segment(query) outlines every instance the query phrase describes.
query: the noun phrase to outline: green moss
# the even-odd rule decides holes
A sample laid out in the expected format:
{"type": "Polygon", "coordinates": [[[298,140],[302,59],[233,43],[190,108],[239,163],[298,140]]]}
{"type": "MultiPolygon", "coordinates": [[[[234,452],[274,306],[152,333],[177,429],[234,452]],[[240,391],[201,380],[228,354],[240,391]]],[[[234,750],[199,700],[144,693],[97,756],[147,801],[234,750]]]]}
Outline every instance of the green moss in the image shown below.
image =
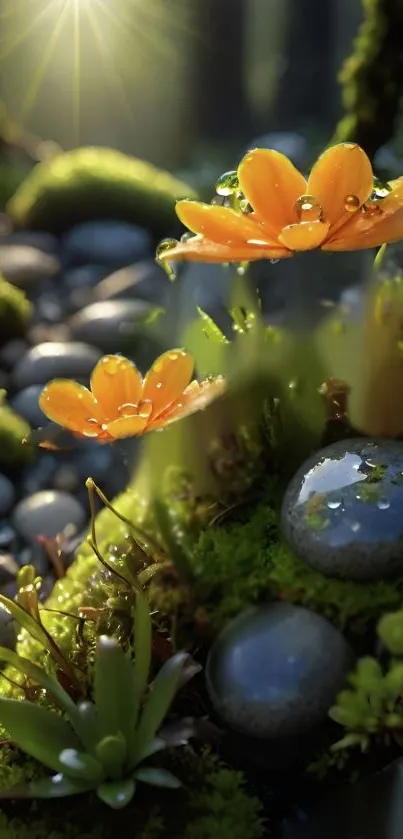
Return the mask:
{"type": "Polygon", "coordinates": [[[175,217],[174,208],[176,198],[195,197],[192,188],[152,165],[111,149],[87,147],[60,154],[47,163],[38,164],[17,191],[7,208],[14,222],[20,226],[49,230],[59,233],[80,222],[103,218],[115,218],[142,225],[159,235],[165,235],[173,225],[175,217]]]}
{"type": "Polygon", "coordinates": [[[14,195],[17,190],[26,176],[27,173],[26,168],[14,162],[5,155],[0,155],[0,211],[4,211],[8,202],[14,195]]]}
{"type": "Polygon", "coordinates": [[[262,806],[257,798],[249,795],[245,788],[245,780],[242,773],[232,770],[221,764],[212,755],[207,754],[201,760],[204,771],[204,777],[202,787],[195,790],[192,795],[189,809],[193,816],[192,820],[188,824],[181,839],[226,839],[260,839],[264,834],[264,828],[261,816],[262,806]]]}
{"type": "MultiPolygon", "coordinates": [[[[251,509],[243,521],[205,530],[200,534],[192,552],[192,560],[197,580],[198,591],[207,619],[218,626],[249,605],[258,602],[278,598],[305,605],[325,615],[342,627],[349,626],[356,631],[360,631],[371,621],[400,604],[403,594],[403,581],[362,583],[332,579],[314,570],[295,556],[282,540],[279,531],[278,515],[271,502],[270,493],[267,502],[262,501],[251,509]]],[[[153,585],[158,586],[157,579],[153,585]]]]}
{"type": "Polygon", "coordinates": [[[17,338],[23,336],[30,318],[31,317],[32,307],[30,303],[23,292],[5,280],[0,273],[0,345],[13,338],[17,338]]]}
{"type": "Polygon", "coordinates": [[[389,141],[394,134],[403,88],[403,65],[401,59],[401,33],[403,25],[403,8],[401,0],[363,0],[364,19],[354,43],[352,55],[344,62],[339,78],[342,88],[343,104],[346,112],[337,127],[333,142],[350,141],[358,143],[372,156],[380,146],[389,141]]]}
{"type": "Polygon", "coordinates": [[[22,441],[30,432],[30,426],[6,404],[4,397],[4,391],[0,391],[0,466],[8,466],[26,462],[32,458],[32,447],[28,444],[22,446],[22,441]]]}

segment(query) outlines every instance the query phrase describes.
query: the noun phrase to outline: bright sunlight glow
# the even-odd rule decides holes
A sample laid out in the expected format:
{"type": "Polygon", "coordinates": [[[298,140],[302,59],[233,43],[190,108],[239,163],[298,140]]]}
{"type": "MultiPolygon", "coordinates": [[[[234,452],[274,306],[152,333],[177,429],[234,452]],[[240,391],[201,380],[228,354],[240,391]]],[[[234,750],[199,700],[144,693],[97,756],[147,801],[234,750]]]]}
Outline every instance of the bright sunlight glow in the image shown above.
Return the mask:
{"type": "Polygon", "coordinates": [[[10,79],[8,98],[14,117],[23,124],[36,109],[45,114],[53,95],[56,108],[60,104],[56,93],[49,97],[49,89],[59,84],[64,101],[71,101],[69,124],[72,144],[79,144],[81,120],[89,115],[94,103],[93,91],[100,103],[106,88],[113,94],[113,100],[133,130],[137,124],[134,101],[130,93],[133,89],[133,79],[137,79],[145,97],[149,80],[155,78],[159,62],[170,62],[177,69],[181,59],[177,40],[190,34],[189,0],[74,0],[0,0],[0,68],[10,79]]]}

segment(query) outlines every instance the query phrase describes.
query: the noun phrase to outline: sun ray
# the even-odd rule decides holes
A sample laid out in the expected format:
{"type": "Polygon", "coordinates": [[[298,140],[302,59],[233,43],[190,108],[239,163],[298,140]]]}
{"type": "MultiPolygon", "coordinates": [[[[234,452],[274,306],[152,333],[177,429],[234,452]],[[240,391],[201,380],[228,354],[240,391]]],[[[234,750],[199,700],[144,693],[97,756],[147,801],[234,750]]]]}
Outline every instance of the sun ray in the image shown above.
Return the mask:
{"type": "Polygon", "coordinates": [[[65,22],[68,10],[69,0],[65,0],[65,4],[46,47],[41,60],[33,76],[22,103],[20,113],[20,118],[25,119],[29,116],[34,106],[43,81],[47,70],[60,39],[65,22]]]}
{"type": "Polygon", "coordinates": [[[81,41],[79,0],[74,0],[74,7],[73,11],[74,15],[73,56],[73,135],[75,144],[79,145],[80,135],[81,98],[80,81],[81,59],[81,41]]]}
{"type": "Polygon", "coordinates": [[[12,40],[11,38],[11,43],[6,44],[6,48],[4,50],[0,50],[0,61],[4,60],[9,56],[29,38],[39,26],[47,16],[49,16],[52,11],[53,3],[51,3],[44,8],[32,22],[28,26],[28,27],[21,32],[16,34],[12,40]]]}
{"type": "Polygon", "coordinates": [[[106,77],[109,84],[118,95],[124,112],[130,123],[135,127],[135,117],[130,100],[126,91],[123,80],[116,67],[115,61],[110,49],[104,39],[97,19],[92,8],[88,7],[85,11],[93,34],[96,41],[104,68],[106,72],[106,77]]]}

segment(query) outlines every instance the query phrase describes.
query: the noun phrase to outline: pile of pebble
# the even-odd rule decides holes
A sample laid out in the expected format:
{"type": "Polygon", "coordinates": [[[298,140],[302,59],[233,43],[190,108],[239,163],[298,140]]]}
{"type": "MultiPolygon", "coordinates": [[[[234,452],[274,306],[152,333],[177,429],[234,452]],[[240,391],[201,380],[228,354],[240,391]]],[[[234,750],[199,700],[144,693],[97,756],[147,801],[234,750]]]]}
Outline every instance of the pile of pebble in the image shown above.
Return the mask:
{"type": "MultiPolygon", "coordinates": [[[[164,341],[145,336],[145,321],[155,306],[164,306],[169,285],[166,275],[154,262],[154,246],[147,231],[129,224],[112,220],[88,222],[75,227],[58,239],[49,233],[29,231],[13,231],[4,216],[0,221],[0,273],[12,284],[25,292],[33,307],[33,315],[24,337],[0,343],[0,387],[6,390],[10,407],[34,429],[47,424],[38,404],[38,397],[44,385],[55,377],[73,378],[87,385],[93,367],[102,355],[109,352],[120,352],[132,358],[144,371],[164,347],[164,341]]],[[[9,596],[14,596],[16,572],[21,565],[31,562],[51,587],[54,572],[38,536],[54,537],[68,525],[80,532],[88,523],[88,505],[84,480],[90,475],[110,498],[125,488],[136,454],[136,441],[101,447],[91,442],[77,441],[71,449],[55,453],[39,449],[31,462],[18,469],[0,452],[0,591],[9,596]]],[[[10,641],[6,613],[0,609],[0,645],[10,641]]]]}

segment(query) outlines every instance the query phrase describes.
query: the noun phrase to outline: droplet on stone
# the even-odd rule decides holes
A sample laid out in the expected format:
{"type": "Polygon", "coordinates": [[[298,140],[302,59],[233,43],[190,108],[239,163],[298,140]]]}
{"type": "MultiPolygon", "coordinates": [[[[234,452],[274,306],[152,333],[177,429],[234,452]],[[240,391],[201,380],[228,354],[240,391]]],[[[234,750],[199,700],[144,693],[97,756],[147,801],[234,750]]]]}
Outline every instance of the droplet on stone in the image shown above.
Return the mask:
{"type": "Polygon", "coordinates": [[[284,536],[296,555],[327,576],[360,581],[380,580],[395,576],[403,576],[403,485],[401,478],[403,467],[403,442],[353,439],[338,442],[316,453],[303,464],[290,483],[284,497],[281,518],[284,536]]]}
{"type": "Polygon", "coordinates": [[[353,665],[354,657],[343,635],[326,619],[301,607],[285,603],[275,603],[265,606],[254,607],[241,614],[227,625],[218,637],[210,650],[206,668],[207,687],[213,705],[217,713],[230,729],[251,737],[268,739],[287,738],[312,730],[326,719],[330,707],[353,665]]]}

